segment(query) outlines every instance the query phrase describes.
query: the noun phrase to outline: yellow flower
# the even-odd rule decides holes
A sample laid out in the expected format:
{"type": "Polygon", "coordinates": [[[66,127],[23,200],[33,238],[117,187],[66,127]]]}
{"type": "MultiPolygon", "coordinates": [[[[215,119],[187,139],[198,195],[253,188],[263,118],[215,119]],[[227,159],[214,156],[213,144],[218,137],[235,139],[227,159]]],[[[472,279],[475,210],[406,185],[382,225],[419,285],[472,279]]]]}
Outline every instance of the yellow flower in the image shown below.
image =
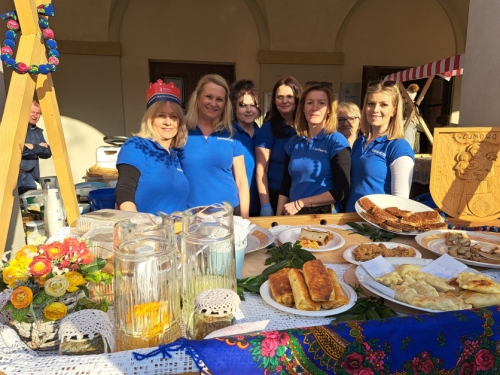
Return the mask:
{"type": "Polygon", "coordinates": [[[83,285],[87,282],[86,281],[80,273],[76,271],[71,271],[64,275],[68,280],[69,281],[69,285],[66,290],[71,293],[77,291],[79,286],[83,285]]]}
{"type": "Polygon", "coordinates": [[[61,275],[57,275],[49,279],[45,282],[44,289],[46,293],[50,296],[55,297],[60,297],[64,295],[69,285],[69,282],[67,278],[61,275]]]}
{"type": "Polygon", "coordinates": [[[66,316],[67,312],[67,307],[63,303],[57,302],[53,302],[46,307],[44,308],[43,313],[45,318],[51,320],[58,320],[66,316]]]}
{"type": "Polygon", "coordinates": [[[35,246],[31,245],[26,245],[18,251],[15,255],[15,259],[17,260],[26,259],[29,252],[30,253],[37,253],[37,249],[35,246]]]}
{"type": "Polygon", "coordinates": [[[27,270],[14,265],[14,266],[10,265],[5,268],[4,269],[2,273],[4,283],[7,284],[10,288],[14,288],[18,282],[24,282],[28,280],[28,275],[27,270]]]}

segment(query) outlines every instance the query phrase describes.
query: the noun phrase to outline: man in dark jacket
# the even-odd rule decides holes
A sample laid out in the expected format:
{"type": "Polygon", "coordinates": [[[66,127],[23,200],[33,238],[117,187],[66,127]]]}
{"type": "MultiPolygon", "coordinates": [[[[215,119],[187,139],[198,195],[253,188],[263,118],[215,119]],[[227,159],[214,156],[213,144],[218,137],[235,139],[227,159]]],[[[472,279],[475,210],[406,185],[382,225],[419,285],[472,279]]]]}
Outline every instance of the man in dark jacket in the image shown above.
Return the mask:
{"type": "Polygon", "coordinates": [[[17,187],[20,195],[29,190],[36,190],[37,188],[35,181],[40,183],[40,177],[39,158],[46,159],[50,158],[52,156],[50,147],[46,142],[43,136],[43,130],[36,125],[40,118],[41,114],[40,104],[33,100],[30,114],[28,128],[22,155],[22,160],[20,166],[17,187]]]}

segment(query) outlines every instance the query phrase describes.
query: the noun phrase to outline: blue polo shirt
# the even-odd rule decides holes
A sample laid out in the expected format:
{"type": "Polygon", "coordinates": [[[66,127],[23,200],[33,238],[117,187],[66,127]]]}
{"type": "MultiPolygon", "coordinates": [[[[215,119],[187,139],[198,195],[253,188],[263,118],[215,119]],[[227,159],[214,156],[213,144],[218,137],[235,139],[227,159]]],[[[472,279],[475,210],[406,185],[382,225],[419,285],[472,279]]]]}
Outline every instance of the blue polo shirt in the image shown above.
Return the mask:
{"type": "Polygon", "coordinates": [[[366,136],[361,136],[354,142],[351,157],[351,187],[349,196],[346,205],[346,212],[355,212],[355,204],[358,199],[366,195],[375,194],[391,194],[391,177],[390,164],[402,156],[409,156],[414,160],[414,152],[406,140],[402,138],[393,140],[388,140],[386,135],[375,139],[364,149],[366,141],[366,136]]]}
{"type": "Polygon", "coordinates": [[[138,169],[141,173],[135,195],[135,203],[138,211],[147,213],[156,214],[160,211],[170,213],[187,209],[187,200],[189,189],[189,185],[181,167],[176,150],[170,148],[170,153],[155,141],[139,137],[130,137],[121,147],[118,155],[117,164],[127,164],[133,166],[138,169]]]}
{"type": "Polygon", "coordinates": [[[235,207],[239,205],[238,189],[233,174],[233,158],[243,155],[243,146],[236,131],[232,138],[227,130],[212,133],[206,138],[197,125],[195,130],[189,131],[186,145],[182,148],[179,154],[181,164],[190,186],[188,198],[188,207],[204,206],[227,201],[235,207]]]}
{"type": "Polygon", "coordinates": [[[283,123],[283,128],[287,137],[283,138],[275,138],[271,130],[271,123],[268,121],[263,124],[256,138],[255,146],[265,148],[271,151],[269,159],[268,170],[267,174],[268,180],[268,188],[273,189],[280,189],[283,176],[285,158],[286,160],[285,146],[289,139],[295,135],[296,135],[296,131],[293,127],[283,123]]]}
{"type": "Polygon", "coordinates": [[[337,132],[326,134],[323,129],[317,136],[311,138],[309,144],[306,136],[295,136],[290,139],[285,148],[286,153],[290,156],[290,161],[288,169],[292,179],[290,194],[290,201],[321,194],[334,188],[333,177],[331,166],[331,160],[340,150],[350,147],[349,143],[341,133],[337,132]]]}
{"type": "Polygon", "coordinates": [[[255,141],[257,133],[261,130],[255,122],[253,126],[254,132],[252,137],[236,122],[234,122],[234,128],[238,133],[244,149],[244,157],[246,172],[247,174],[250,192],[250,207],[249,212],[252,214],[259,214],[261,206],[255,175],[256,162],[255,151],[255,141]]]}

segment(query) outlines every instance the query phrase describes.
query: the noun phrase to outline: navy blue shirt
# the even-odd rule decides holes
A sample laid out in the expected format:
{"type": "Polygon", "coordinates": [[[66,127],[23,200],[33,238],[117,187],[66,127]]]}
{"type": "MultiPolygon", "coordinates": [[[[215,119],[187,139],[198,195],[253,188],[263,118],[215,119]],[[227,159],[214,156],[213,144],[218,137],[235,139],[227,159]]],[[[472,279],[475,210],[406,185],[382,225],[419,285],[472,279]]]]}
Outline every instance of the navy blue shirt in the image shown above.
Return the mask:
{"type": "Polygon", "coordinates": [[[326,134],[323,129],[317,136],[311,138],[310,143],[306,136],[295,136],[290,139],[285,148],[286,153],[290,156],[290,162],[288,168],[292,181],[289,198],[293,201],[307,197],[318,195],[331,190],[335,187],[331,164],[331,159],[341,150],[350,147],[349,143],[341,133],[337,132],[326,134]]]}
{"type": "Polygon", "coordinates": [[[244,151],[237,131],[231,138],[229,131],[225,130],[212,133],[206,138],[197,125],[196,130],[190,130],[186,144],[180,151],[180,161],[190,186],[190,190],[188,198],[188,207],[205,206],[226,201],[235,207],[239,206],[239,200],[238,189],[233,174],[233,158],[243,155],[244,151]]]}
{"type": "Polygon", "coordinates": [[[256,163],[255,150],[255,141],[257,133],[261,130],[255,122],[253,126],[254,132],[252,137],[236,122],[234,122],[233,126],[238,133],[242,144],[244,148],[244,158],[246,171],[248,179],[250,195],[250,205],[249,212],[252,214],[256,214],[260,213],[261,204],[255,176],[256,163]]]}
{"type": "Polygon", "coordinates": [[[40,182],[39,158],[43,159],[47,159],[52,156],[50,146],[46,148],[39,145],[41,143],[47,143],[43,136],[43,130],[36,126],[32,126],[28,125],[27,133],[26,134],[25,143],[33,144],[33,149],[31,150],[25,146],[24,146],[22,154],[22,159],[20,165],[20,169],[25,171],[31,173],[33,177],[36,181],[40,182]]]}
{"type": "Polygon", "coordinates": [[[170,149],[170,153],[155,141],[139,137],[131,137],[121,146],[117,161],[117,165],[122,164],[128,164],[138,169],[141,174],[138,182],[137,189],[135,193],[135,202],[138,212],[150,213],[156,215],[160,212],[171,213],[175,211],[182,211],[187,209],[187,200],[189,189],[189,185],[181,167],[176,149],[170,149]]]}
{"type": "Polygon", "coordinates": [[[286,160],[285,146],[289,139],[296,134],[296,130],[292,127],[283,123],[283,128],[287,136],[284,138],[275,138],[271,129],[271,123],[268,121],[263,124],[255,140],[255,146],[258,147],[269,149],[271,153],[270,153],[267,176],[268,180],[268,188],[273,189],[280,189],[283,177],[285,158],[286,160]]]}
{"type": "Polygon", "coordinates": [[[391,194],[391,184],[392,180],[390,166],[398,158],[404,156],[410,156],[414,160],[414,152],[406,140],[402,138],[392,140],[388,140],[386,136],[375,138],[365,150],[366,136],[361,136],[354,142],[351,157],[351,190],[346,205],[346,212],[355,212],[355,204],[358,199],[366,195],[375,194],[391,194]]]}

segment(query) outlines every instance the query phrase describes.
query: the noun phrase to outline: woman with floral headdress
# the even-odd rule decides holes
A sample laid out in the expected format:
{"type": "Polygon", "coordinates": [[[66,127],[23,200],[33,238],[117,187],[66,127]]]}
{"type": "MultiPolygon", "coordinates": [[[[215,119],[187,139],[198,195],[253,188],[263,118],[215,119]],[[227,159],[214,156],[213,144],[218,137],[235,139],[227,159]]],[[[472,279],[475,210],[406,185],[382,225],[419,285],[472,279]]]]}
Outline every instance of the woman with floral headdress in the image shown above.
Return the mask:
{"type": "Polygon", "coordinates": [[[126,141],[120,149],[117,162],[119,177],[115,192],[116,203],[119,209],[127,211],[135,211],[156,214],[160,212],[170,213],[176,211],[187,209],[187,198],[189,190],[189,184],[182,170],[177,153],[178,149],[186,144],[187,131],[180,99],[180,91],[172,82],[165,84],[162,80],[158,80],[155,84],[151,84],[147,92],[147,109],[142,118],[140,132],[126,141]]]}

